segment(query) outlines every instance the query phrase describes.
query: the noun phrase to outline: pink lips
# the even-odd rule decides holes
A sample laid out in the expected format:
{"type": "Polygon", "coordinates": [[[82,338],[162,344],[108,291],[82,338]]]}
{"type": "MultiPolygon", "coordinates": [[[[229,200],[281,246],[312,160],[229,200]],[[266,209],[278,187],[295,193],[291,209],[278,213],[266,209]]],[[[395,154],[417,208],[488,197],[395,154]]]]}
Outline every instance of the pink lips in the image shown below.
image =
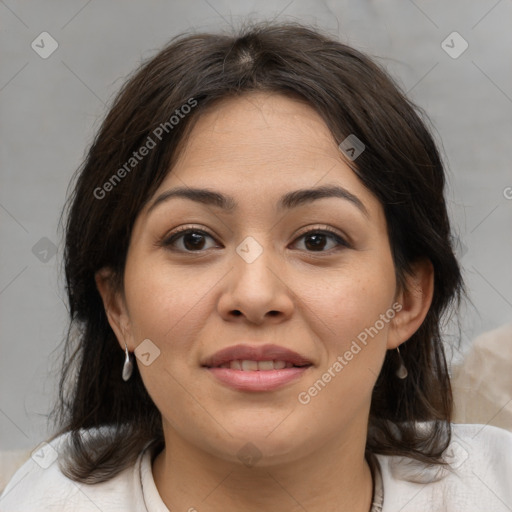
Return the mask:
{"type": "Polygon", "coordinates": [[[204,361],[202,365],[219,381],[237,390],[250,391],[271,391],[300,378],[305,371],[312,365],[311,361],[293,351],[274,345],[253,346],[245,345],[236,345],[219,351],[204,361]],[[263,370],[245,370],[221,367],[223,365],[229,364],[233,361],[282,361],[288,364],[286,368],[263,370]]]}

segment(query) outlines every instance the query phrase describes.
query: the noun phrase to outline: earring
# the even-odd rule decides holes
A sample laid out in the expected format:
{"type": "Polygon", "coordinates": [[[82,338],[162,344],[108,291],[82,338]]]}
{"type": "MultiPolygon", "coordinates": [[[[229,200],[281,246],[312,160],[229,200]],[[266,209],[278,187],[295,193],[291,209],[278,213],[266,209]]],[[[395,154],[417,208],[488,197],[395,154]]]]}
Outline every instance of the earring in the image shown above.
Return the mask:
{"type": "Polygon", "coordinates": [[[408,371],[404,364],[399,348],[397,346],[398,358],[399,356],[400,365],[395,374],[398,378],[402,380],[406,378],[408,375],[408,371]]]}
{"type": "Polygon", "coordinates": [[[133,370],[133,364],[125,341],[125,359],[122,371],[122,377],[125,382],[129,380],[132,374],[133,370]]]}

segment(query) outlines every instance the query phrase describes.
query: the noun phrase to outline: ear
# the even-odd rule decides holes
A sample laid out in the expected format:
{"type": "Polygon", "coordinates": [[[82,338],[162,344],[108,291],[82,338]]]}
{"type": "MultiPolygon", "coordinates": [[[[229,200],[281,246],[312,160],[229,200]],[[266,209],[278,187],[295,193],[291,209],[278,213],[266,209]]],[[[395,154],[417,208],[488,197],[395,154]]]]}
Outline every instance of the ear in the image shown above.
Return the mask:
{"type": "Polygon", "coordinates": [[[129,316],[123,294],[115,287],[113,276],[113,271],[109,268],[103,268],[95,273],[95,280],[97,288],[101,296],[105,310],[109,323],[115,334],[122,349],[125,350],[125,342],[131,352],[130,347],[133,346],[133,341],[131,338],[131,333],[129,316]]]}
{"type": "Polygon", "coordinates": [[[405,288],[398,293],[396,298],[396,302],[401,305],[401,309],[396,314],[390,323],[387,346],[388,349],[394,349],[406,341],[418,330],[425,318],[428,312],[432,301],[434,288],[434,271],[433,266],[430,260],[424,259],[414,264],[411,273],[405,276],[406,283],[405,288]]]}

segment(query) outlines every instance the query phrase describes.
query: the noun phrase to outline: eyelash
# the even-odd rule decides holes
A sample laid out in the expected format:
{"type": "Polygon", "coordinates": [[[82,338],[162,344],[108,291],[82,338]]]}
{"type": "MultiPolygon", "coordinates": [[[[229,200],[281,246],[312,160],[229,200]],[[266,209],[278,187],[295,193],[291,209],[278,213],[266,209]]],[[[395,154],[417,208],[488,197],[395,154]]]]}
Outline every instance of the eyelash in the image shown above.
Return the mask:
{"type": "MultiPolygon", "coordinates": [[[[172,246],[174,243],[185,235],[190,233],[194,233],[209,237],[215,240],[213,236],[204,230],[197,228],[188,226],[184,226],[164,238],[158,245],[166,248],[170,250],[187,254],[204,252],[205,250],[192,251],[188,250],[177,249],[172,246]]],[[[334,251],[340,250],[340,246],[346,248],[350,248],[349,243],[336,232],[327,226],[323,226],[322,228],[311,229],[298,235],[298,237],[294,240],[296,241],[308,235],[315,234],[323,234],[327,235],[338,244],[338,247],[324,251],[306,251],[313,254],[318,253],[330,253],[334,251]]]]}

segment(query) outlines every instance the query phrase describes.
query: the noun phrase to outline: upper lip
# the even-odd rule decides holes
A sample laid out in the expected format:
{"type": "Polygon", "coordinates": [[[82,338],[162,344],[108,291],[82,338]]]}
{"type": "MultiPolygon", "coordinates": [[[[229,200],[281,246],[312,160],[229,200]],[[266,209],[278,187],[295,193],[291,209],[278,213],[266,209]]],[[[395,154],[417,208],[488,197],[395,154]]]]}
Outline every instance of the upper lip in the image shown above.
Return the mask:
{"type": "Polygon", "coordinates": [[[217,367],[225,363],[236,360],[245,360],[260,361],[275,360],[289,362],[295,365],[312,365],[311,361],[297,353],[289,349],[275,345],[270,344],[254,346],[254,345],[239,344],[234,346],[228,347],[219,351],[208,357],[202,362],[202,366],[211,367],[217,367]]]}

